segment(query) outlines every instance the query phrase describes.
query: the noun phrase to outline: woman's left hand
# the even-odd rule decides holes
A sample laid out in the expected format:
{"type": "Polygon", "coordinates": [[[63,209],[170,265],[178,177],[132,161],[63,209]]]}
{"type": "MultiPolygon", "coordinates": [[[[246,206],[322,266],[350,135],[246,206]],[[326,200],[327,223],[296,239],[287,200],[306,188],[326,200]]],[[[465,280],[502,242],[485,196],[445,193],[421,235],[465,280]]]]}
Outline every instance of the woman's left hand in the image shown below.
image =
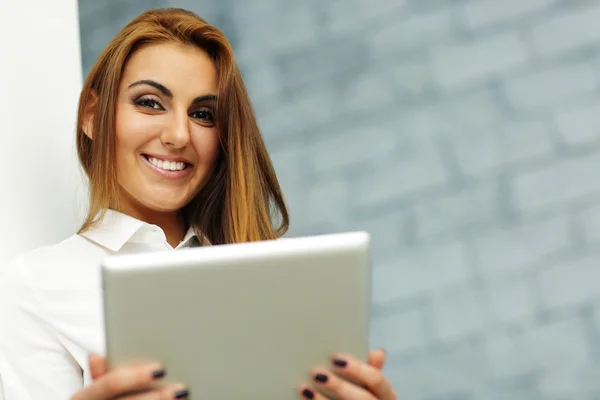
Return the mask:
{"type": "Polygon", "coordinates": [[[299,387],[299,393],[302,399],[317,400],[325,400],[329,399],[314,388],[318,388],[333,395],[340,400],[395,400],[398,396],[381,370],[385,363],[386,355],[383,350],[375,350],[370,352],[366,363],[361,361],[349,354],[337,354],[332,357],[330,367],[318,367],[311,370],[312,385],[306,384],[299,387]]]}

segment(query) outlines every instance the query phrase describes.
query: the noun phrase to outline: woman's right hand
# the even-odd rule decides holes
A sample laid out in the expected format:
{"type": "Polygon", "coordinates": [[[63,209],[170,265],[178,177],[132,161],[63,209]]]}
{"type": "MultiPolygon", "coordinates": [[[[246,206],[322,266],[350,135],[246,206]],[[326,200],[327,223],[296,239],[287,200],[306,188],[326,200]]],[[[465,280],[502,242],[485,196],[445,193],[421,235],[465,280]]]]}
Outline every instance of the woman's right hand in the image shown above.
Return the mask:
{"type": "Polygon", "coordinates": [[[73,395],[72,400],[159,400],[188,399],[189,393],[183,385],[166,385],[160,388],[152,389],[151,385],[164,377],[165,373],[160,364],[142,364],[120,367],[109,371],[105,357],[92,354],[89,359],[91,374],[93,382],[73,395]]]}

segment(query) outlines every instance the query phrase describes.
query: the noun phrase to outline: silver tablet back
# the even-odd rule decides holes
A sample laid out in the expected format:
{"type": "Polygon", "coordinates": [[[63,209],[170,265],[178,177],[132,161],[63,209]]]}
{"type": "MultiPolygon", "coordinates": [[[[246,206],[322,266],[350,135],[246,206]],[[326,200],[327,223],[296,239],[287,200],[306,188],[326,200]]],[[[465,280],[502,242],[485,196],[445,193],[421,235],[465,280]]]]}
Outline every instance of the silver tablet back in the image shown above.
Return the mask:
{"type": "Polygon", "coordinates": [[[166,366],[168,382],[182,382],[188,386],[192,398],[216,400],[257,399],[297,399],[296,386],[304,380],[310,381],[309,369],[319,365],[329,366],[329,356],[334,352],[349,352],[363,359],[367,357],[370,298],[370,238],[366,232],[349,233],[190,249],[177,251],[109,257],[103,264],[104,300],[107,355],[111,366],[138,360],[156,360],[166,366]]]}

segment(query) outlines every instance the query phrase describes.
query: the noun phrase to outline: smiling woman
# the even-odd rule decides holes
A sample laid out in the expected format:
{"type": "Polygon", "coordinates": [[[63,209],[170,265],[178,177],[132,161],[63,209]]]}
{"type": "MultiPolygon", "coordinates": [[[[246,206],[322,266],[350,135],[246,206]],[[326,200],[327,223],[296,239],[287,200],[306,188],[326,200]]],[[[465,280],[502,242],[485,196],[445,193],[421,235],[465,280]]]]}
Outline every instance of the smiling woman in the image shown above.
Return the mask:
{"type": "Polygon", "coordinates": [[[141,220],[161,226],[172,245],[179,242],[187,228],[191,228],[208,242],[218,244],[277,238],[288,229],[289,220],[283,197],[256,121],[230,45],[221,32],[188,11],[176,9],[148,11],[129,23],[107,47],[91,70],[81,93],[77,139],[80,160],[90,180],[90,209],[80,233],[98,224],[108,209],[116,209],[141,220]],[[276,226],[273,217],[279,222],[276,226]]]}
{"type": "MultiPolygon", "coordinates": [[[[162,226],[171,245],[175,247],[182,239],[181,221],[173,217],[185,206],[196,198],[214,172],[221,154],[219,134],[216,126],[217,72],[214,64],[205,51],[194,46],[170,43],[142,47],[133,54],[124,68],[116,104],[115,129],[115,163],[120,192],[118,207],[120,211],[141,220],[152,221],[162,226]]],[[[93,105],[85,118],[88,122],[84,132],[93,141],[93,105]]],[[[204,231],[204,226],[197,229],[204,231]]]]}
{"type": "MultiPolygon", "coordinates": [[[[189,394],[184,385],[160,383],[167,373],[158,363],[153,362],[108,369],[105,358],[95,355],[104,353],[103,305],[99,266],[107,255],[124,253],[173,250],[194,246],[277,239],[287,230],[289,221],[286,206],[229,43],[220,31],[188,11],[176,9],[146,11],[125,27],[108,46],[89,73],[80,96],[76,139],[79,159],[90,183],[90,201],[88,213],[78,232],[59,244],[42,248],[15,258],[0,277],[0,380],[5,400],[55,400],[162,399],[187,398],[189,394]]],[[[324,399],[317,388],[336,394],[341,400],[364,399],[394,399],[395,393],[381,371],[386,356],[382,351],[373,351],[367,363],[344,354],[334,355],[329,367],[315,366],[312,383],[298,386],[298,395],[310,399],[324,399]]]]}

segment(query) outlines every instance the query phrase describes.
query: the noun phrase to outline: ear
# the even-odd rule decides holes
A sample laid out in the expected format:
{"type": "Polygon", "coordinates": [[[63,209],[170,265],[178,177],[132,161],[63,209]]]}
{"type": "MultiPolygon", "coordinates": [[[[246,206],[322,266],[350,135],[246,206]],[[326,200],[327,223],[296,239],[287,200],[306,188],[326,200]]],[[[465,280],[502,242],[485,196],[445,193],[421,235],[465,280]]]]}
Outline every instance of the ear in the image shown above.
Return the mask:
{"type": "Polygon", "coordinates": [[[94,134],[93,129],[97,111],[97,107],[98,97],[95,91],[91,89],[89,100],[86,105],[84,112],[82,125],[82,129],[85,134],[92,140],[94,139],[94,134]]]}

